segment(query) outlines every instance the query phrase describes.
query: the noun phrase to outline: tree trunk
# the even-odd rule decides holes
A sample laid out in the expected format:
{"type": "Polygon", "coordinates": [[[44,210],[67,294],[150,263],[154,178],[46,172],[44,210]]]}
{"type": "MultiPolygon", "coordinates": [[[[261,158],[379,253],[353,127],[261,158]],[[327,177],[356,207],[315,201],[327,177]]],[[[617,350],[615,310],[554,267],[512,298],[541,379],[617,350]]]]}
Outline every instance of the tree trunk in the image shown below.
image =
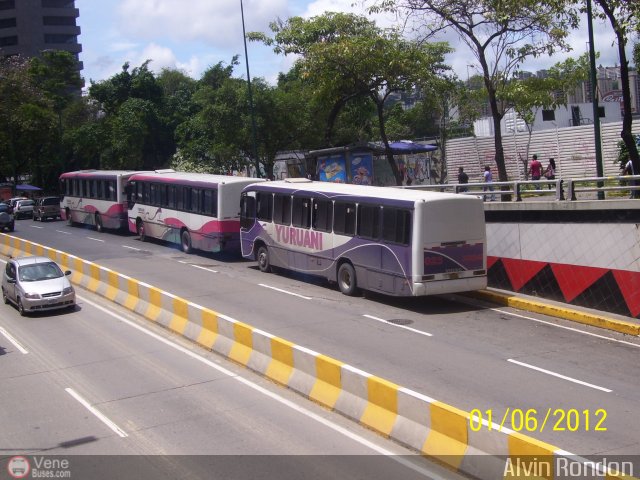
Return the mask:
{"type": "Polygon", "coordinates": [[[379,126],[380,135],[385,147],[387,160],[393,173],[397,186],[401,186],[403,180],[401,172],[398,168],[391,150],[386,132],[383,111],[384,113],[384,102],[377,98],[373,98],[376,104],[379,126]]]}

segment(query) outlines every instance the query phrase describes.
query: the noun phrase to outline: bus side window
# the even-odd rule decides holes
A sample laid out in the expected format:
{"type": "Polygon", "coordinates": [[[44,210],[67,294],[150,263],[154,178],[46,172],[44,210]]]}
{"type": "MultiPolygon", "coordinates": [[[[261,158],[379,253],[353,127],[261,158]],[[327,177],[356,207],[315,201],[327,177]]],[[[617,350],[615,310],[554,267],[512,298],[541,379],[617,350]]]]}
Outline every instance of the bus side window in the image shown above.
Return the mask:
{"type": "Polygon", "coordinates": [[[383,208],[383,214],[382,237],[384,241],[406,245],[410,245],[411,233],[411,212],[408,210],[393,208],[383,208]]]}
{"type": "Polygon", "coordinates": [[[256,200],[254,197],[244,193],[241,198],[240,209],[241,210],[240,221],[241,228],[245,229],[249,229],[254,225],[256,213],[256,200]]]}
{"type": "Polygon", "coordinates": [[[313,199],[313,210],[312,225],[314,230],[326,232],[331,232],[333,221],[333,202],[329,200],[323,200],[313,199]]]}
{"type": "Polygon", "coordinates": [[[358,235],[364,238],[373,239],[378,239],[380,235],[380,206],[360,204],[358,207],[358,220],[357,225],[358,235]]]}
{"type": "Polygon", "coordinates": [[[257,204],[256,208],[257,212],[257,218],[262,221],[271,222],[273,215],[273,194],[270,193],[258,192],[256,198],[257,204]]]}
{"type": "Polygon", "coordinates": [[[311,223],[311,199],[308,197],[302,197],[294,196],[292,204],[292,225],[296,227],[305,228],[309,228],[311,223]]]}
{"type": "Polygon", "coordinates": [[[353,236],[355,234],[356,218],[356,207],[355,203],[335,202],[334,207],[334,220],[333,227],[334,233],[353,236]]]}
{"type": "Polygon", "coordinates": [[[274,197],[274,222],[278,224],[287,225],[291,224],[291,195],[277,195],[277,193],[274,197]]]}

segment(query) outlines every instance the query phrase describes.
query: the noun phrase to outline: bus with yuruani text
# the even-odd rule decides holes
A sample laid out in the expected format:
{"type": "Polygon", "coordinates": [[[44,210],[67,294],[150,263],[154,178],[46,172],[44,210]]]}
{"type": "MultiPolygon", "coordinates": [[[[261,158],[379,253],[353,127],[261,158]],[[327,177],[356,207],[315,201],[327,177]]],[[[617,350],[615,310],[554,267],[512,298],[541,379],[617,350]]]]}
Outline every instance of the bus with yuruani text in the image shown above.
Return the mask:
{"type": "Polygon", "coordinates": [[[148,238],[154,238],[180,245],[185,254],[195,249],[208,252],[217,252],[226,251],[239,253],[240,197],[243,188],[250,184],[264,181],[264,179],[199,173],[177,172],[170,170],[160,170],[153,172],[141,173],[131,176],[128,181],[128,219],[129,231],[136,233],[142,241],[148,238]]]}
{"type": "Polygon", "coordinates": [[[337,282],[340,292],[353,296],[359,288],[397,296],[414,296],[449,293],[482,289],[487,285],[487,246],[483,202],[479,197],[387,187],[379,187],[316,182],[305,179],[289,179],[249,185],[243,191],[241,202],[241,245],[243,257],[257,260],[259,269],[264,272],[279,267],[322,277],[337,282]]]}

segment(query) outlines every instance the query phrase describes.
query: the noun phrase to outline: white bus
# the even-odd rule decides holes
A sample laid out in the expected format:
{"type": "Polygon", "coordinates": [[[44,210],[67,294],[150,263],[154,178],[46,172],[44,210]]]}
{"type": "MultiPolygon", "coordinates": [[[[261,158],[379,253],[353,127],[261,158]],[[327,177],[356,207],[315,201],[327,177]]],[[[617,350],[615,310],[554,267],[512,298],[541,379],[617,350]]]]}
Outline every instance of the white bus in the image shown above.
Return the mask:
{"type": "Polygon", "coordinates": [[[59,177],[61,193],[63,197],[61,204],[61,216],[71,225],[79,224],[92,225],[101,233],[104,229],[125,229],[127,225],[127,208],[125,190],[127,178],[138,172],[122,170],[84,170],[64,173],[59,177]]]}
{"type": "Polygon", "coordinates": [[[142,241],[149,237],[181,245],[183,251],[188,254],[194,249],[210,252],[230,251],[239,253],[239,230],[240,196],[243,188],[249,184],[265,181],[263,179],[196,173],[178,172],[171,170],[159,170],[155,172],[139,173],[130,177],[128,181],[128,219],[129,231],[137,233],[142,241]]]}
{"type": "Polygon", "coordinates": [[[243,257],[257,260],[260,271],[267,272],[274,266],[323,277],[338,284],[340,292],[353,296],[359,288],[399,296],[413,296],[448,293],[481,289],[487,286],[486,249],[486,234],[483,203],[478,197],[414,190],[317,182],[304,179],[291,179],[245,186],[241,201],[241,247],[243,257]]]}

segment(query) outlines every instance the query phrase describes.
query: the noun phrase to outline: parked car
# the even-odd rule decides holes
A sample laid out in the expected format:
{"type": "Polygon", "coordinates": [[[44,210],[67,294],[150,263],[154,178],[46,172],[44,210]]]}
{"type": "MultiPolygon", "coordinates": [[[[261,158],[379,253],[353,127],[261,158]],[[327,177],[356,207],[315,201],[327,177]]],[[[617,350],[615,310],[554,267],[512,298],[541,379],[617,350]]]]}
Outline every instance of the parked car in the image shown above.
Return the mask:
{"type": "Polygon", "coordinates": [[[34,200],[25,199],[23,200],[18,200],[14,207],[14,213],[15,219],[27,218],[32,216],[35,203],[34,200]]]}
{"type": "Polygon", "coordinates": [[[27,197],[20,196],[22,197],[13,197],[5,201],[4,203],[6,203],[12,207],[13,208],[15,208],[16,203],[20,200],[27,200],[27,197]]]}
{"type": "Polygon", "coordinates": [[[0,203],[0,231],[8,230],[10,232],[14,231],[15,224],[13,212],[13,208],[9,205],[5,203],[0,203]]]}
{"type": "Polygon", "coordinates": [[[70,271],[63,272],[57,263],[46,257],[39,256],[10,258],[6,265],[2,280],[2,296],[5,304],[13,303],[22,317],[31,312],[44,311],[63,308],[73,308],[76,302],[75,291],[68,278],[70,271]]]}
{"type": "Polygon", "coordinates": [[[58,219],[56,218],[61,218],[60,207],[60,198],[55,196],[48,197],[41,197],[36,200],[33,210],[33,221],[39,220],[42,221],[49,218],[58,219]]]}

